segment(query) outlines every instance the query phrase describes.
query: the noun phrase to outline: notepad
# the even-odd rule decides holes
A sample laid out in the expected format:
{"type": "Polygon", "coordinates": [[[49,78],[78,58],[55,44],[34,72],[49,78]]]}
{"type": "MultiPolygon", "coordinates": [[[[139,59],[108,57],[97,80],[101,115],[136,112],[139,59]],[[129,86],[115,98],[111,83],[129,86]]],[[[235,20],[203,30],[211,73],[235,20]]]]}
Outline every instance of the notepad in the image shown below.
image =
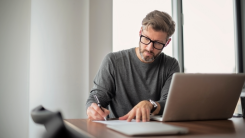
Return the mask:
{"type": "Polygon", "coordinates": [[[126,120],[114,120],[100,121],[94,121],[92,122],[100,123],[108,125],[119,125],[126,124],[139,123],[144,123],[142,122],[136,122],[136,120],[134,119],[132,119],[131,122],[129,122],[126,120]]]}

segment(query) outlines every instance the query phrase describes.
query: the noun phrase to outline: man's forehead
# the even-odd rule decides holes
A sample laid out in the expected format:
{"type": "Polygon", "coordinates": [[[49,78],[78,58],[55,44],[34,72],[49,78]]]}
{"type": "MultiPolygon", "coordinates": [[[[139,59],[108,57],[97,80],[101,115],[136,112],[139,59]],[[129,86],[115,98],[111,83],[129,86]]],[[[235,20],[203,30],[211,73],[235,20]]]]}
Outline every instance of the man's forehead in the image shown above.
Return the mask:
{"type": "Polygon", "coordinates": [[[150,27],[153,31],[158,32],[167,33],[161,30],[157,30],[155,29],[150,25],[147,26],[142,26],[142,31],[145,31],[143,30],[148,31],[149,29],[150,27]]]}
{"type": "Polygon", "coordinates": [[[167,33],[161,30],[156,31],[156,30],[149,26],[148,27],[144,27],[144,29],[142,26],[142,33],[148,37],[153,40],[157,40],[163,43],[168,40],[167,35],[167,33]]]}

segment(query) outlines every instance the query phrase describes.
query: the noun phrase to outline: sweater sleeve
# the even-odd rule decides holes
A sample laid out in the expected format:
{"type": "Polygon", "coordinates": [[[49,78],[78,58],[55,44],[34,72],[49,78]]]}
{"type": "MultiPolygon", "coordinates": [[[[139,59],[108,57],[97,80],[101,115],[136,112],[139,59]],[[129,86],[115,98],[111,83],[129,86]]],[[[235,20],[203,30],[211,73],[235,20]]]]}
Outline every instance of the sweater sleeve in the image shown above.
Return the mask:
{"type": "Polygon", "coordinates": [[[92,103],[96,103],[96,102],[93,96],[94,95],[96,94],[100,102],[102,107],[106,108],[109,104],[111,100],[114,96],[115,89],[114,70],[113,61],[112,63],[113,54],[111,53],[109,54],[107,54],[103,60],[98,72],[97,73],[95,77],[93,82],[94,84],[92,90],[91,90],[88,98],[86,104],[86,110],[92,103]]]}
{"type": "Polygon", "coordinates": [[[161,91],[161,97],[159,101],[156,101],[160,104],[161,108],[158,114],[161,115],[162,115],[164,109],[168,94],[170,85],[171,83],[172,78],[173,74],[180,71],[179,65],[177,60],[175,59],[171,62],[170,62],[168,66],[169,66],[171,67],[167,70],[166,74],[166,78],[167,78],[161,91]]]}

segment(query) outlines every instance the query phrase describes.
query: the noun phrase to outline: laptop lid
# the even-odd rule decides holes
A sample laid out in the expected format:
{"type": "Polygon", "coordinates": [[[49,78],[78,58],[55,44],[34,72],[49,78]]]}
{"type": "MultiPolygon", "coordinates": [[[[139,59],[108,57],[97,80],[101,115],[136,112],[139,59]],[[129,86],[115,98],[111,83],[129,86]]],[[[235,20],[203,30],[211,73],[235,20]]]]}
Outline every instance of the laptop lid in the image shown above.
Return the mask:
{"type": "Polygon", "coordinates": [[[164,111],[163,110],[162,121],[178,121],[201,120],[226,119],[231,118],[235,109],[237,103],[245,80],[245,74],[197,74],[175,73],[173,76],[169,92],[164,111]]]}

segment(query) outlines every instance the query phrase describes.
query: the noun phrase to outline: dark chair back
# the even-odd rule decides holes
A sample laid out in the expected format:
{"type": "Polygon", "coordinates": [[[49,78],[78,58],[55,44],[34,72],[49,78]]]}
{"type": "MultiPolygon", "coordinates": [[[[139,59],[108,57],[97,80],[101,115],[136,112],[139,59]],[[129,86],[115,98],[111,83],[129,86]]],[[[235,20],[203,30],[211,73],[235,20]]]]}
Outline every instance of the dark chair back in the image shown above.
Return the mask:
{"type": "Polygon", "coordinates": [[[61,112],[52,112],[48,110],[47,110],[42,106],[40,105],[32,110],[31,115],[32,118],[35,123],[39,124],[44,125],[47,131],[44,135],[43,137],[48,138],[87,138],[90,137],[86,135],[78,132],[73,129],[72,128],[65,125],[63,120],[61,112]]]}

